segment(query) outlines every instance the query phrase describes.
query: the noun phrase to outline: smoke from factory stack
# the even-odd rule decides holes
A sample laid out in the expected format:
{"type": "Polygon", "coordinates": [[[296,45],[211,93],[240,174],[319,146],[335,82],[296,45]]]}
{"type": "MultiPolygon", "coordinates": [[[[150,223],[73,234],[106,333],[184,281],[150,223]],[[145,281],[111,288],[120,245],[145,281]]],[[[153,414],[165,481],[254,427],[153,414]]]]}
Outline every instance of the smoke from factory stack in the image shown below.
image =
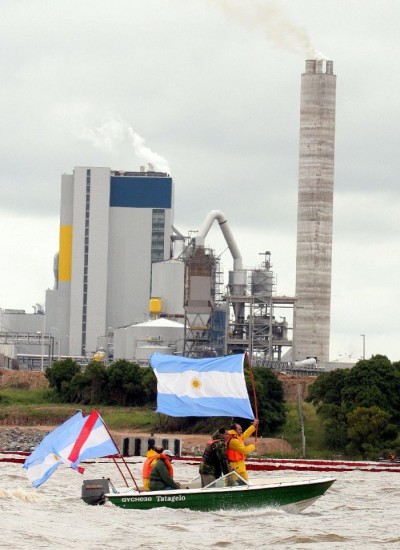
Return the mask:
{"type": "Polygon", "coordinates": [[[333,61],[325,61],[325,73],[323,60],[307,60],[301,82],[300,135],[297,236],[296,273],[296,293],[297,301],[294,317],[294,336],[293,361],[303,360],[310,356],[317,357],[318,363],[322,365],[329,360],[331,281],[334,171],[335,122],[336,98],[336,77],[333,73],[333,61]]]}
{"type": "Polygon", "coordinates": [[[139,159],[147,163],[150,171],[154,170],[166,173],[171,174],[170,168],[166,159],[145,145],[145,139],[133,130],[131,126],[116,115],[110,113],[100,124],[92,128],[86,127],[80,132],[79,138],[91,143],[97,148],[103,151],[109,152],[117,149],[125,143],[132,147],[134,155],[139,159]]]}
{"type": "Polygon", "coordinates": [[[213,6],[217,6],[225,15],[233,19],[238,23],[251,29],[261,31],[265,39],[273,46],[284,51],[298,54],[310,59],[318,59],[329,60],[326,56],[316,50],[309,35],[304,28],[291,22],[283,9],[276,2],[270,1],[261,3],[256,0],[224,0],[211,0],[210,2],[213,6]]]}

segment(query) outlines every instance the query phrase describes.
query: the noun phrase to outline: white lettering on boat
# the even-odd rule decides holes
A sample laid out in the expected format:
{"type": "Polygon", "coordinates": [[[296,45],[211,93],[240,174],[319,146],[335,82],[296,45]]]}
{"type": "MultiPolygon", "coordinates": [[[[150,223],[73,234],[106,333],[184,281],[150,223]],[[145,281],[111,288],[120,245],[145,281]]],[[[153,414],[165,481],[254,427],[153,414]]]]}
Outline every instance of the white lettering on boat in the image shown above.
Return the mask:
{"type": "MultiPolygon", "coordinates": [[[[178,495],[164,496],[158,495],[155,497],[157,502],[174,502],[185,501],[186,497],[182,495],[178,495]]],[[[125,503],[134,502],[151,502],[153,501],[153,497],[147,496],[149,497],[142,496],[144,497],[137,496],[139,497],[123,497],[121,498],[121,502],[125,503]]]]}
{"type": "Polygon", "coordinates": [[[156,495],[157,502],[170,502],[185,501],[186,499],[186,497],[182,495],[164,496],[158,495],[157,497],[156,495]]]}
{"type": "Polygon", "coordinates": [[[152,497],[132,497],[128,498],[121,498],[121,501],[125,503],[130,502],[150,502],[153,500],[152,497]]]}

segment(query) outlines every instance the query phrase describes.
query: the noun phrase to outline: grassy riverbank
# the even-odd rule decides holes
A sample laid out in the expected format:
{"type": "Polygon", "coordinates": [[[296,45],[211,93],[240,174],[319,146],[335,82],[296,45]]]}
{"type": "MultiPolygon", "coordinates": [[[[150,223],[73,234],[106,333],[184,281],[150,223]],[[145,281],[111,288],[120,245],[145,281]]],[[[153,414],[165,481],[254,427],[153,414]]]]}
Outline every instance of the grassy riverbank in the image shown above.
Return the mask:
{"type": "Polygon", "coordinates": [[[51,389],[35,389],[25,390],[10,388],[0,390],[0,425],[19,425],[23,426],[46,425],[53,426],[61,423],[75,413],[77,409],[81,409],[85,414],[97,407],[110,429],[117,430],[133,430],[154,431],[157,426],[157,416],[150,408],[128,407],[87,406],[59,403],[55,402],[54,393],[51,389]]]}
{"type": "MultiPolygon", "coordinates": [[[[50,389],[31,389],[3,388],[0,392],[0,424],[4,426],[57,426],[75,413],[78,408],[82,408],[84,413],[88,413],[96,407],[59,403],[55,400],[54,392],[50,389]]],[[[121,407],[99,406],[98,409],[110,429],[117,431],[135,431],[147,433],[166,431],[165,420],[162,415],[156,414],[151,408],[139,407],[121,407]]],[[[287,415],[287,421],[283,429],[273,437],[289,442],[295,453],[288,453],[284,451],[284,446],[272,455],[280,457],[303,457],[303,445],[297,403],[288,401],[286,405],[287,415]]],[[[322,448],[322,428],[320,419],[317,415],[313,406],[304,402],[302,405],[305,425],[306,453],[306,458],[329,458],[330,453],[322,448]]]]}
{"type": "MultiPolygon", "coordinates": [[[[302,402],[302,410],[304,418],[305,446],[305,458],[333,458],[332,452],[324,448],[322,419],[316,413],[314,406],[310,403],[302,402]]],[[[303,444],[301,432],[301,425],[299,417],[298,406],[298,402],[286,402],[287,417],[285,425],[282,431],[282,437],[289,442],[296,451],[296,457],[303,457],[303,444]]]]}

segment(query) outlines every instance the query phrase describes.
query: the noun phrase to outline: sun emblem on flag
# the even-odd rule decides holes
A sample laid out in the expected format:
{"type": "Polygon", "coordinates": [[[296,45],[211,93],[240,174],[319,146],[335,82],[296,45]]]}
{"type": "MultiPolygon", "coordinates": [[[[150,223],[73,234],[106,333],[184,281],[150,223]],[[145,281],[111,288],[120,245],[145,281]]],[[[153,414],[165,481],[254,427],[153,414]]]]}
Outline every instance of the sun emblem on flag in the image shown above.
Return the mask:
{"type": "Polygon", "coordinates": [[[201,386],[201,383],[199,379],[197,378],[193,378],[191,382],[192,388],[196,390],[199,390],[201,386]]]}

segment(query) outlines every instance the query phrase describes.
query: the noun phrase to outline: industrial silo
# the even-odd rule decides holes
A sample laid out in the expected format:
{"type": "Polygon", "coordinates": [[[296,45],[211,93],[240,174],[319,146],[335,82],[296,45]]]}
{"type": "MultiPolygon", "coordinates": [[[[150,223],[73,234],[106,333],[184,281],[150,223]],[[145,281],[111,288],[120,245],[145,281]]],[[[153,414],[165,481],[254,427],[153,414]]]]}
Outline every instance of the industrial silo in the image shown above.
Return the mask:
{"type": "Polygon", "coordinates": [[[184,261],[173,259],[171,260],[154,263],[152,266],[152,283],[151,292],[153,297],[158,297],[161,301],[162,305],[161,309],[161,313],[169,316],[169,318],[184,318],[184,290],[185,268],[184,261]]]}
{"type": "Polygon", "coordinates": [[[147,362],[152,353],[172,354],[176,353],[180,354],[183,348],[184,328],[184,324],[165,318],[160,318],[129,326],[126,330],[127,346],[127,358],[142,363],[147,362]]]}

